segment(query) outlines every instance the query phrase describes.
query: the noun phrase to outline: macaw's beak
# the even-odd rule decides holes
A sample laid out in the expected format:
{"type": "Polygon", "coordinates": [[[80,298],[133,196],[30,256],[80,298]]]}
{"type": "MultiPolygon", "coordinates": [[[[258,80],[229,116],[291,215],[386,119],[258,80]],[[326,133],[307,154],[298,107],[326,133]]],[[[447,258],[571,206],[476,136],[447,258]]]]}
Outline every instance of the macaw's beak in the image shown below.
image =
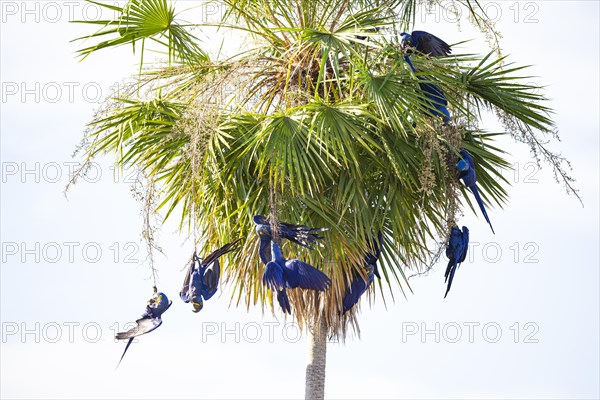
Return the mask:
{"type": "Polygon", "coordinates": [[[374,275],[379,279],[381,279],[381,277],[378,270],[377,266],[376,265],[373,271],[374,275]]]}
{"type": "Polygon", "coordinates": [[[192,302],[192,307],[194,308],[191,310],[195,313],[198,313],[201,309],[202,311],[203,306],[203,302],[201,301],[199,302],[192,302]]]}

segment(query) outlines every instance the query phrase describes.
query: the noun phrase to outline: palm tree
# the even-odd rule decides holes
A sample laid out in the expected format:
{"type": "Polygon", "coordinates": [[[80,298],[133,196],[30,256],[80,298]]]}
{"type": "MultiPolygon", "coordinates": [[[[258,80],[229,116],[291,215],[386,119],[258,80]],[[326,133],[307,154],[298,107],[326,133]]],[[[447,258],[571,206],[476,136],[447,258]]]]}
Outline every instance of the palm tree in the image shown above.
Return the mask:
{"type": "MultiPolygon", "coordinates": [[[[411,56],[420,76],[444,89],[454,116],[449,126],[427,113],[427,99],[419,89],[419,79],[406,63],[397,35],[412,25],[417,0],[389,1],[303,0],[223,0],[227,8],[221,20],[196,24],[179,22],[172,4],[166,0],[131,0],[123,7],[102,5],[116,12],[115,20],[91,22],[101,27],[87,38],[101,40],[78,51],[83,58],[102,49],[131,44],[141,54],[140,71],[128,90],[107,102],[90,124],[82,146],[87,163],[100,154],[113,153],[119,166],[140,168],[147,180],[144,198],[148,214],[164,212],[164,219],[178,215],[181,229],[192,233],[202,252],[242,237],[242,249],[227,256],[224,280],[233,286],[234,304],[257,305],[275,310],[272,293],[260,283],[264,268],[257,256],[258,242],[251,217],[256,214],[268,214],[272,221],[296,221],[316,227],[329,227],[323,248],[312,251],[281,241],[285,253],[306,260],[329,276],[334,285],[323,293],[297,289],[290,291],[293,317],[310,337],[310,358],[306,378],[306,398],[324,398],[326,342],[331,335],[344,339],[349,327],[358,332],[357,307],[342,315],[341,300],[355,273],[366,275],[361,266],[370,236],[381,230],[385,235],[378,292],[384,299],[411,290],[404,272],[432,264],[439,256],[464,201],[473,208],[463,186],[458,184],[455,169],[459,149],[467,149],[475,160],[483,200],[501,206],[506,201],[508,184],[500,172],[509,166],[495,137],[504,134],[531,145],[536,154],[547,159],[570,191],[574,189],[560,158],[547,150],[538,135],[554,132],[554,127],[537,86],[521,83],[515,76],[523,67],[511,67],[505,57],[466,55],[436,58],[411,56]],[[244,37],[244,48],[233,55],[225,44],[223,51],[212,55],[192,33],[196,28],[217,28],[223,37],[244,37]],[[504,133],[488,133],[479,127],[481,109],[493,110],[507,129],[504,133]],[[166,55],[163,65],[150,64],[143,54],[151,48],[163,50],[166,55]]],[[[484,29],[491,29],[475,1],[463,0],[477,23],[484,29]]],[[[143,231],[152,250],[152,228],[143,231]]]]}

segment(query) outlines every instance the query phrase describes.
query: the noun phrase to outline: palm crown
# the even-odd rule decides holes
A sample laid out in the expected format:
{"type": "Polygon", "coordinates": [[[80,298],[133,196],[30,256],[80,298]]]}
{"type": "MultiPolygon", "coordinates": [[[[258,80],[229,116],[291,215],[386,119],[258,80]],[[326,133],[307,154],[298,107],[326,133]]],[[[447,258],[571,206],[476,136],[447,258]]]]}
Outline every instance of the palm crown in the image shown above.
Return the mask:
{"type": "MultiPolygon", "coordinates": [[[[272,221],[279,220],[332,229],[324,233],[324,247],[312,251],[291,243],[282,243],[284,253],[306,261],[329,275],[333,286],[324,292],[293,290],[289,293],[295,318],[301,324],[323,314],[331,333],[345,333],[347,322],[354,319],[356,306],[347,314],[340,313],[343,295],[356,273],[367,275],[362,267],[370,238],[383,231],[380,294],[393,296],[397,286],[403,292],[409,288],[404,269],[423,266],[435,258],[449,234],[463,199],[473,208],[462,185],[458,184],[455,167],[460,149],[468,150],[476,162],[479,187],[484,200],[501,206],[508,196],[501,170],[508,166],[494,140],[498,133],[488,133],[478,128],[479,108],[493,109],[516,138],[544,150],[533,131],[553,132],[553,125],[537,87],[520,83],[513,74],[522,68],[509,66],[504,58],[455,54],[434,58],[412,53],[416,74],[404,61],[405,50],[399,44],[399,33],[409,26],[415,1],[351,2],[336,0],[274,1],[226,0],[227,11],[220,22],[194,25],[178,22],[172,6],[165,0],[132,0],[124,7],[108,6],[119,13],[115,21],[99,21],[103,28],[91,36],[101,41],[79,51],[83,57],[101,49],[133,43],[141,54],[140,75],[129,91],[110,101],[91,123],[84,147],[88,160],[101,153],[114,153],[121,166],[138,166],[149,179],[157,202],[152,211],[164,210],[165,218],[179,213],[182,227],[192,227],[206,250],[242,237],[241,249],[226,256],[225,278],[234,285],[234,303],[273,305],[272,292],[260,283],[264,268],[257,254],[259,242],[252,218],[255,214],[269,215],[272,221]],[[191,33],[191,27],[213,25],[247,37],[247,46],[234,56],[211,55],[191,33]],[[419,88],[420,77],[444,90],[454,117],[449,127],[427,113],[428,100],[419,88]],[[152,43],[167,49],[168,65],[151,68],[144,58],[144,48],[152,43]]],[[[558,163],[551,160],[569,188],[571,182],[558,163]]]]}

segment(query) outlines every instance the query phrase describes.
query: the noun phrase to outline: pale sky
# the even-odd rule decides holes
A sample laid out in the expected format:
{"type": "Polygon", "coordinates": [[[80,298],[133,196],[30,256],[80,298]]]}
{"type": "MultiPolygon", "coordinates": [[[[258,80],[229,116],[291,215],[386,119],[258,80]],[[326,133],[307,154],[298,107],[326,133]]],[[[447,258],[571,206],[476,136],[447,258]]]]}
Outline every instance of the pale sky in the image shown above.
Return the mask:
{"type": "MultiPolygon", "coordinates": [[[[116,331],[139,317],[152,290],[140,234],[139,206],[130,194],[130,176],[112,176],[110,156],[99,160],[94,174],[63,196],[70,169],[80,159],[71,156],[102,97],[137,68],[129,47],[97,54],[81,63],[73,55],[79,45],[68,41],[91,32],[90,27],[67,23],[70,18],[94,18],[96,9],[77,2],[1,2],[1,224],[2,260],[0,290],[2,330],[0,396],[6,398],[303,398],[306,340],[279,314],[229,306],[230,290],[225,287],[196,315],[178,297],[185,260],[191,255],[191,245],[171,221],[161,230],[160,241],[166,255],[158,257],[160,287],[175,303],[164,316],[164,325],[133,344],[118,371],[113,370],[126,344],[112,340],[116,331]]],[[[411,279],[412,293],[384,305],[379,294],[370,308],[366,298],[362,301],[361,338],[350,337],[345,344],[328,345],[326,398],[599,398],[599,115],[599,4],[592,1],[539,1],[535,2],[483,2],[489,14],[497,16],[504,52],[519,65],[531,65],[531,81],[545,86],[562,140],[548,145],[570,159],[585,207],[553,180],[550,167],[534,168],[527,148],[504,138],[499,145],[510,151],[517,173],[508,172],[510,201],[505,208],[487,209],[497,234],[467,209],[460,222],[470,228],[472,245],[467,261],[458,270],[449,298],[443,299],[445,258],[427,276],[411,279]]],[[[459,31],[445,13],[430,14],[420,11],[416,29],[429,31],[451,43],[473,39],[453,50],[457,53],[488,51],[482,36],[464,20],[459,31]]],[[[483,126],[491,132],[501,129],[493,119],[486,118],[483,126]]],[[[179,1],[179,11],[193,2],[179,1]]],[[[204,7],[199,11],[210,15],[214,9],[204,7]]]]}

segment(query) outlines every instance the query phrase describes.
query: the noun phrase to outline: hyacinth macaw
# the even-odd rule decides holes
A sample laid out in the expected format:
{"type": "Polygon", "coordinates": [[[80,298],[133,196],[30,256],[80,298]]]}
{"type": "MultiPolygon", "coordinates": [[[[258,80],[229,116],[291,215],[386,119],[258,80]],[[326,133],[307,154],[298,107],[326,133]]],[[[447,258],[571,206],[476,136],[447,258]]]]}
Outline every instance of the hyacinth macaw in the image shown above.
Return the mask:
{"type": "Polygon", "coordinates": [[[186,303],[192,302],[192,311],[196,313],[202,309],[204,301],[208,300],[217,292],[218,288],[220,273],[220,268],[219,257],[233,250],[233,248],[241,239],[235,241],[227,244],[212,253],[202,260],[194,253],[192,262],[186,274],[180,294],[180,298],[186,303]]]}
{"type": "Polygon", "coordinates": [[[364,266],[368,271],[366,280],[357,272],[354,273],[354,280],[352,281],[343,298],[343,313],[345,313],[358,303],[359,299],[367,290],[373,281],[375,275],[379,279],[381,279],[377,266],[377,262],[381,254],[382,239],[383,239],[381,231],[378,234],[377,241],[373,241],[373,243],[369,243],[370,250],[366,253],[364,261],[364,266]]]}
{"type": "MultiPolygon", "coordinates": [[[[415,47],[421,53],[433,56],[447,56],[451,51],[451,47],[445,42],[433,35],[422,31],[413,31],[412,34],[404,33],[401,34],[402,40],[402,45],[407,48],[404,58],[410,67],[414,74],[417,72],[410,59],[409,55],[412,54],[410,47],[415,47]]],[[[448,102],[442,90],[436,85],[430,82],[425,82],[425,77],[419,76],[418,78],[420,81],[419,86],[429,100],[431,107],[427,111],[435,117],[441,117],[446,124],[450,121],[450,115],[447,108],[448,102]]]]}
{"type": "Polygon", "coordinates": [[[423,54],[436,57],[448,56],[451,52],[451,46],[439,38],[434,35],[424,31],[414,31],[410,34],[404,32],[400,34],[403,45],[415,48],[418,51],[423,54]]]}
{"type": "Polygon", "coordinates": [[[135,337],[151,332],[159,327],[162,323],[161,315],[170,307],[172,303],[163,292],[157,292],[156,286],[154,288],[154,295],[147,303],[146,309],[140,319],[136,320],[136,326],[125,332],[116,333],[116,339],[120,340],[125,339],[129,339],[125,349],[118,363],[117,368],[120,364],[132,342],[135,337]]]}
{"type": "Polygon", "coordinates": [[[271,249],[272,259],[266,264],[266,268],[263,277],[263,284],[272,290],[277,292],[277,299],[284,313],[291,314],[291,308],[287,294],[286,289],[302,288],[323,291],[327,289],[331,284],[331,280],[324,273],[312,266],[304,262],[297,259],[286,260],[282,255],[280,248],[275,242],[271,241],[271,249]]]}
{"type": "MultiPolygon", "coordinates": [[[[313,245],[324,246],[318,241],[324,238],[316,233],[328,230],[330,228],[313,228],[303,225],[297,225],[281,222],[279,224],[279,236],[295,243],[309,249],[314,250],[313,245]]],[[[256,232],[260,237],[259,255],[263,263],[266,264],[272,259],[271,252],[272,231],[267,217],[260,215],[254,215],[253,220],[256,225],[256,232]]]]}
{"type": "Polygon", "coordinates": [[[463,150],[459,152],[462,158],[458,162],[456,167],[459,173],[459,177],[467,187],[471,189],[476,200],[484,217],[490,226],[494,235],[495,233],[487,213],[482,199],[478,191],[476,184],[477,178],[476,179],[475,166],[474,162],[468,151],[463,150]]]}
{"type": "Polygon", "coordinates": [[[452,230],[446,250],[446,255],[449,260],[445,273],[445,284],[447,281],[447,289],[444,297],[445,299],[451,287],[454,275],[460,264],[465,260],[468,249],[469,237],[469,231],[467,227],[463,226],[462,231],[456,226],[452,228],[452,230]]]}

